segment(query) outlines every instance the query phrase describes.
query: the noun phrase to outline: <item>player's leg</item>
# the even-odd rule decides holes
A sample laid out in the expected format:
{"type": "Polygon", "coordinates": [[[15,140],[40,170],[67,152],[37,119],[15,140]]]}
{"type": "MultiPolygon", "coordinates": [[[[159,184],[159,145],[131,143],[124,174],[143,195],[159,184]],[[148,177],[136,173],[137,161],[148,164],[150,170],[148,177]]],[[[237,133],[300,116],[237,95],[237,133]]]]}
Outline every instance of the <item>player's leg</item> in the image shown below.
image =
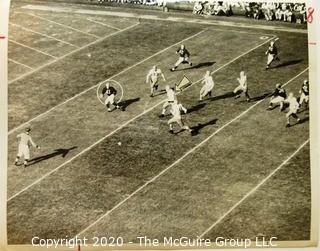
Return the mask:
{"type": "Polygon", "coordinates": [[[271,64],[272,63],[274,59],[274,55],[273,55],[269,53],[267,59],[267,64],[266,69],[269,69],[271,64]]]}
{"type": "Polygon", "coordinates": [[[19,165],[18,164],[20,160],[23,155],[22,145],[21,147],[19,144],[18,151],[14,164],[15,162],[15,165],[19,165]]]}
{"type": "Polygon", "coordinates": [[[205,97],[205,93],[206,89],[205,86],[203,86],[200,91],[200,95],[199,99],[200,101],[204,99],[202,98],[205,97]]]}
{"type": "Polygon", "coordinates": [[[184,62],[188,63],[191,67],[192,66],[192,62],[190,61],[189,57],[185,57],[184,60],[184,62]]]}
{"type": "Polygon", "coordinates": [[[170,104],[167,100],[163,105],[162,113],[161,113],[160,117],[164,117],[165,114],[167,109],[170,105],[170,104]]]}
{"type": "Polygon", "coordinates": [[[106,96],[108,97],[106,98],[104,104],[105,102],[105,106],[106,106],[108,111],[110,112],[111,111],[110,104],[110,96],[106,96]]]}
{"type": "Polygon", "coordinates": [[[174,117],[172,118],[168,121],[169,129],[169,131],[172,135],[173,133],[173,123],[177,122],[176,121],[176,120],[174,117]]]}
{"type": "Polygon", "coordinates": [[[251,99],[250,94],[249,96],[248,88],[245,88],[244,93],[247,101],[248,103],[251,99]]]}
{"type": "Polygon", "coordinates": [[[233,92],[235,96],[235,99],[239,98],[241,96],[242,88],[240,85],[239,86],[235,88],[233,92]]]}
{"type": "Polygon", "coordinates": [[[26,147],[23,147],[23,152],[24,160],[23,164],[25,168],[26,166],[27,168],[28,164],[30,157],[30,151],[28,146],[24,146],[26,147]]]}
{"type": "Polygon", "coordinates": [[[179,65],[184,61],[184,58],[183,57],[179,57],[179,58],[176,62],[174,66],[171,70],[172,71],[176,70],[179,65]]]}

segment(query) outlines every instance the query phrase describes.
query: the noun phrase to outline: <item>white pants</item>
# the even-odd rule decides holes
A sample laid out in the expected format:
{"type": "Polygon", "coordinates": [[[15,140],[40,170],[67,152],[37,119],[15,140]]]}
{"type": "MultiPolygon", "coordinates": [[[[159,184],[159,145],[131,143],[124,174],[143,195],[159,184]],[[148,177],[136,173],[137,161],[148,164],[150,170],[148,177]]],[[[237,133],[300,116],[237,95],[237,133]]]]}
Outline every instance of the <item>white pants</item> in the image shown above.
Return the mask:
{"type": "Polygon", "coordinates": [[[30,153],[29,146],[27,145],[23,145],[19,144],[18,150],[18,154],[17,155],[19,158],[24,157],[25,160],[29,160],[30,158],[30,153]]]}
{"type": "Polygon", "coordinates": [[[105,102],[105,105],[111,104],[112,106],[114,103],[114,98],[115,98],[114,94],[109,95],[111,96],[107,96],[107,99],[106,97],[104,104],[105,102]]]}
{"type": "Polygon", "coordinates": [[[308,103],[309,99],[309,96],[302,92],[300,97],[299,104],[301,105],[303,102],[308,103]]]}
{"type": "Polygon", "coordinates": [[[179,57],[179,58],[175,64],[175,67],[177,67],[183,62],[188,62],[189,64],[189,58],[187,57],[179,57]]]}
{"type": "Polygon", "coordinates": [[[210,92],[212,91],[213,87],[209,86],[206,86],[206,85],[202,87],[200,91],[200,96],[203,97],[207,96],[209,93],[210,92]]]}
{"type": "Polygon", "coordinates": [[[276,97],[271,99],[270,102],[272,104],[278,104],[284,101],[285,99],[283,97],[279,96],[276,97]]]}

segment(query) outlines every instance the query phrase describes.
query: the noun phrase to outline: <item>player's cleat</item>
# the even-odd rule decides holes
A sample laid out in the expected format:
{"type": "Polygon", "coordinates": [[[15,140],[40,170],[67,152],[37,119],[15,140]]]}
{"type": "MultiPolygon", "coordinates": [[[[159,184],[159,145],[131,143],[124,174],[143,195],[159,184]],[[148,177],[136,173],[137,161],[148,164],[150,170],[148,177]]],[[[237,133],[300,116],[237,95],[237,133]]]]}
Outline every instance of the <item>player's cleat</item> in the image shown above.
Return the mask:
{"type": "Polygon", "coordinates": [[[155,95],[151,94],[150,93],[150,97],[153,97],[155,95]]]}
{"type": "Polygon", "coordinates": [[[16,166],[18,166],[18,161],[15,161],[14,164],[16,166]]]}
{"type": "Polygon", "coordinates": [[[158,118],[163,118],[164,116],[164,114],[162,114],[158,116],[160,117],[158,118]]]}
{"type": "Polygon", "coordinates": [[[248,98],[245,100],[248,102],[250,102],[250,99],[248,98]]]}
{"type": "Polygon", "coordinates": [[[271,67],[268,66],[267,65],[265,69],[267,70],[271,67]]]}
{"type": "Polygon", "coordinates": [[[170,128],[169,133],[174,134],[173,130],[171,129],[170,128]]]}
{"type": "Polygon", "coordinates": [[[286,126],[288,128],[291,126],[290,123],[287,123],[286,126]]]}
{"type": "Polygon", "coordinates": [[[107,109],[109,113],[110,112],[113,110],[110,108],[107,109]]]}
{"type": "Polygon", "coordinates": [[[156,90],[158,90],[158,85],[155,85],[154,88],[156,90]]]}
{"type": "Polygon", "coordinates": [[[175,71],[175,68],[171,68],[170,70],[171,72],[175,71]]]}
{"type": "Polygon", "coordinates": [[[298,118],[296,123],[298,124],[302,121],[300,120],[302,119],[298,118]]]}
{"type": "Polygon", "coordinates": [[[192,65],[191,61],[189,65],[192,66],[193,64],[192,65]]]}

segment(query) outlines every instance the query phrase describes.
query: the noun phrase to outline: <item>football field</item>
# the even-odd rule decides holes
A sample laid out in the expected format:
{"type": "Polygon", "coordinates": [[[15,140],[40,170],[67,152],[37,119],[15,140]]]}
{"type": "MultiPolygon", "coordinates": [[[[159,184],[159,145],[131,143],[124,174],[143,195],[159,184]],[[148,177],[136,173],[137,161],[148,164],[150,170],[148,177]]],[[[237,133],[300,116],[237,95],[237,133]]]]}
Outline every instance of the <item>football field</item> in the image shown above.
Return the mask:
{"type": "Polygon", "coordinates": [[[301,123],[286,128],[285,112],[279,112],[278,108],[267,111],[270,98],[276,84],[284,84],[286,91],[298,96],[303,80],[308,78],[308,54],[307,33],[257,29],[253,26],[241,27],[227,27],[223,25],[200,24],[189,19],[185,22],[148,18],[137,18],[117,12],[107,15],[81,12],[83,6],[65,5],[66,11],[50,11],[27,7],[21,2],[13,2],[10,20],[9,57],[8,209],[8,244],[30,244],[32,237],[57,238],[80,236],[122,236],[126,242],[137,242],[136,237],[146,235],[151,238],[176,237],[187,236],[191,238],[203,237],[213,239],[218,236],[254,238],[258,236],[275,236],[280,240],[308,240],[310,232],[310,192],[309,111],[304,105],[300,111],[301,123]],[[195,131],[193,135],[185,131],[169,134],[167,122],[171,116],[159,118],[165,98],[164,88],[166,83],[173,87],[186,75],[193,83],[177,95],[178,99],[189,111],[182,118],[195,131]],[[121,104],[125,111],[117,110],[109,113],[96,97],[99,84],[111,79],[117,81],[124,88],[121,104]],[[17,150],[16,136],[31,124],[33,140],[42,147],[32,152],[31,164],[25,168],[13,165],[17,150]],[[162,70],[167,81],[160,83],[160,90],[154,98],[149,97],[149,85],[145,83],[147,73],[155,64],[162,70]],[[249,92],[252,98],[249,103],[243,98],[235,99],[232,92],[237,85],[237,78],[243,69],[247,73],[249,92]],[[202,77],[208,69],[212,72],[215,85],[212,97],[198,103],[202,77]],[[278,43],[280,61],[270,70],[265,70],[267,46],[274,38],[279,38],[278,43]],[[182,64],[175,73],[169,70],[178,58],[175,52],[183,42],[191,53],[192,66],[182,64]]]}

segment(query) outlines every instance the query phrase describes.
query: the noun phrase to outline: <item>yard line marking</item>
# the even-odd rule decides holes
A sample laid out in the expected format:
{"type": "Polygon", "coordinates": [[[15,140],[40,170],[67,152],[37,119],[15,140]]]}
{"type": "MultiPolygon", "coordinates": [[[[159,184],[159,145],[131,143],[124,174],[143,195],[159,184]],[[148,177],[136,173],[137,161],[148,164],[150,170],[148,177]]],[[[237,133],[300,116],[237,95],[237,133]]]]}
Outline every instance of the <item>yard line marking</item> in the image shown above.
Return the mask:
{"type": "MultiPolygon", "coordinates": [[[[133,68],[158,55],[171,48],[172,47],[176,46],[183,42],[199,35],[205,31],[207,30],[205,29],[199,32],[172,45],[159,51],[152,55],[128,67],[118,73],[99,83],[95,85],[88,88],[72,97],[57,105],[51,108],[45,112],[41,114],[40,114],[26,122],[13,129],[8,132],[9,135],[33,121],[47,114],[61,106],[84,94],[89,91],[95,88],[101,84],[120,75],[133,68]]],[[[118,33],[122,31],[124,31],[123,30],[116,32],[118,33]]]]}
{"type": "Polygon", "coordinates": [[[79,47],[70,43],[56,38],[45,34],[41,33],[25,27],[18,24],[17,24],[10,22],[11,25],[15,26],[27,31],[43,36],[54,40],[58,41],[62,43],[67,44],[73,47],[79,48],[79,47]]]}
{"type": "Polygon", "coordinates": [[[113,29],[120,30],[122,30],[118,28],[102,22],[90,19],[90,18],[85,19],[94,23],[100,24],[100,25],[108,27],[113,29]]]}
{"type": "Polygon", "coordinates": [[[224,214],[215,222],[201,234],[198,238],[198,239],[202,238],[212,229],[219,223],[227,216],[245,200],[251,195],[258,189],[270,178],[286,164],[309,142],[309,139],[299,146],[297,150],[294,152],[283,162],[265,178],[251,190],[240,200],[236,203],[224,214]]]}
{"type": "Polygon", "coordinates": [[[138,25],[140,23],[136,23],[126,28],[116,32],[109,34],[104,37],[102,37],[99,39],[95,41],[89,43],[70,52],[69,52],[62,56],[41,66],[37,68],[36,68],[32,71],[22,75],[8,82],[10,84],[21,79],[42,69],[68,56],[78,52],[88,47],[100,42],[109,37],[116,35],[120,33],[128,30],[138,25]]]}
{"type": "MultiPolygon", "coordinates": [[[[77,154],[73,157],[67,161],[63,163],[54,169],[44,175],[12,196],[6,201],[8,201],[12,199],[28,189],[59,169],[65,165],[69,163],[84,153],[88,151],[101,142],[105,139],[111,136],[118,131],[136,119],[142,116],[155,108],[166,101],[166,98],[155,105],[139,114],[133,118],[126,122],[110,133],[97,141],[93,144],[77,154]]],[[[192,38],[202,33],[208,29],[205,29],[181,41],[162,50],[139,62],[129,67],[115,75],[109,78],[110,79],[122,73],[151,58],[180,43],[184,41],[192,38]]],[[[232,63],[236,60],[234,59],[220,67],[211,73],[214,73],[232,63]]],[[[90,88],[83,92],[78,94],[71,99],[73,99],[77,96],[79,96],[83,93],[87,92],[87,91],[92,89],[101,84],[101,82],[96,85],[90,88]]],[[[42,114],[46,114],[57,107],[63,105],[61,104],[66,103],[69,101],[66,101],[53,108],[42,114]]],[[[266,41],[253,48],[255,49],[259,47],[263,45],[268,42],[266,41]]],[[[245,53],[241,54],[242,56],[252,51],[254,49],[250,49],[245,53]]],[[[200,79],[193,84],[200,82],[203,79],[200,79]]],[[[21,125],[20,127],[30,122],[30,121],[21,125]]],[[[42,115],[40,115],[31,120],[33,120],[42,115]]],[[[109,79],[102,81],[102,83],[108,80],[109,79]]],[[[10,130],[9,134],[14,131],[10,130]]],[[[240,58],[238,56],[236,59],[240,58]]],[[[305,72],[308,68],[304,70],[305,72]]],[[[183,89],[186,90],[187,88],[183,89]]],[[[15,130],[17,129],[12,129],[15,130]]]]}
{"type": "Polygon", "coordinates": [[[46,55],[55,59],[58,58],[50,54],[37,49],[31,47],[18,42],[11,39],[9,39],[9,41],[16,44],[29,49],[36,51],[42,54],[46,55]]]}
{"type": "Polygon", "coordinates": [[[8,61],[10,61],[14,63],[22,66],[31,70],[33,70],[33,68],[29,66],[19,62],[12,59],[8,58],[8,61]]]}
{"type": "Polygon", "coordinates": [[[48,22],[50,22],[63,27],[73,30],[80,33],[94,37],[98,39],[99,37],[100,39],[100,37],[94,34],[80,30],[76,28],[74,28],[68,25],[62,24],[58,22],[51,20],[35,14],[30,13],[16,12],[18,14],[23,14],[33,16],[40,19],[44,20],[48,22]]]}
{"type": "MultiPolygon", "coordinates": [[[[205,139],[197,145],[188,151],[181,157],[175,161],[170,165],[144,184],[128,196],[113,207],[91,224],[83,230],[76,235],[74,236],[79,236],[85,232],[97,223],[102,219],[107,216],[113,211],[119,207],[127,201],[136,194],[165,173],[170,169],[181,161],[190,154],[199,148],[212,138],[214,136],[232,123],[240,118],[251,110],[256,106],[262,102],[266,100],[266,98],[264,98],[254,104],[237,116],[228,122],[218,129],[205,139]]],[[[305,72],[308,68],[307,68],[291,79],[282,86],[286,85],[298,77],[305,72]]]]}

